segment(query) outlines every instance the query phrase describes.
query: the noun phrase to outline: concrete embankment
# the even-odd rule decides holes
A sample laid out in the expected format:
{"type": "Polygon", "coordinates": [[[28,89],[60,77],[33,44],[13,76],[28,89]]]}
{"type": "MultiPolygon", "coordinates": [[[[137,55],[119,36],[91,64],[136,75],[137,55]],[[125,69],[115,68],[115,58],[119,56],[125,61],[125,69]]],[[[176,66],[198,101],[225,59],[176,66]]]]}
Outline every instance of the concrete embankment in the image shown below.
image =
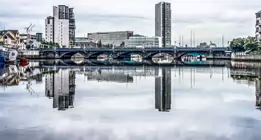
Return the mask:
{"type": "Polygon", "coordinates": [[[261,62],[261,55],[232,55],[231,58],[233,61],[248,61],[252,62],[259,61],[261,62]]]}
{"type": "Polygon", "coordinates": [[[20,50],[18,54],[19,57],[30,58],[40,59],[39,52],[39,50],[21,50],[23,51],[20,50]]]}
{"type": "Polygon", "coordinates": [[[215,57],[211,56],[207,56],[207,60],[231,60],[231,57],[229,56],[213,56],[215,57]]]}

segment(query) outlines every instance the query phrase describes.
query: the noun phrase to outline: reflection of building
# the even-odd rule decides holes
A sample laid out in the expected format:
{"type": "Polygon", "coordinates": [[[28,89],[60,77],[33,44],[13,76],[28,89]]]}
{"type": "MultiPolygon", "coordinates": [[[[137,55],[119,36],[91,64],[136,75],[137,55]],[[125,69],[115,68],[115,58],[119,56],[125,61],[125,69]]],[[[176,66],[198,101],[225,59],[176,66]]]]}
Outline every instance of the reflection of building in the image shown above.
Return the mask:
{"type": "Polygon", "coordinates": [[[117,73],[107,72],[99,71],[97,72],[87,73],[88,80],[106,81],[112,82],[125,83],[133,83],[133,77],[129,76],[131,75],[121,73],[117,73]]]}
{"type": "Polygon", "coordinates": [[[75,90],[75,72],[74,72],[67,70],[62,70],[55,73],[54,72],[46,76],[46,88],[45,93],[47,97],[53,98],[53,108],[58,108],[58,110],[64,110],[69,108],[70,107],[74,107],[73,102],[74,102],[75,90]]]}
{"type": "Polygon", "coordinates": [[[155,83],[155,105],[156,109],[157,109],[162,112],[168,112],[171,108],[171,69],[162,68],[162,75],[157,77],[156,76],[155,83]]]}
{"type": "Polygon", "coordinates": [[[53,71],[52,73],[48,74],[47,76],[46,74],[45,81],[45,94],[46,96],[52,98],[50,97],[54,97],[54,85],[55,87],[54,80],[54,75],[55,75],[53,71]]]}
{"type": "Polygon", "coordinates": [[[257,78],[256,81],[256,106],[261,107],[261,79],[259,78],[257,78]]]}
{"type": "Polygon", "coordinates": [[[42,83],[43,81],[42,77],[44,76],[41,74],[37,74],[36,76],[35,74],[36,83],[42,83]]]}
{"type": "Polygon", "coordinates": [[[103,45],[111,44],[115,46],[124,46],[125,41],[128,39],[129,39],[129,37],[133,36],[133,31],[118,31],[114,32],[102,32],[92,33],[88,33],[88,38],[93,40],[96,43],[100,40],[103,45]]]}
{"type": "Polygon", "coordinates": [[[0,74],[0,86],[18,86],[20,81],[20,74],[18,69],[16,65],[3,66],[2,64],[0,74]]]}
{"type": "Polygon", "coordinates": [[[156,3],[155,10],[155,36],[162,37],[162,47],[171,46],[171,4],[167,2],[161,2],[157,4],[156,3]]]}
{"type": "Polygon", "coordinates": [[[161,37],[154,37],[138,36],[133,36],[129,38],[126,42],[125,46],[128,47],[136,47],[140,46],[145,47],[162,47],[161,37]]]}

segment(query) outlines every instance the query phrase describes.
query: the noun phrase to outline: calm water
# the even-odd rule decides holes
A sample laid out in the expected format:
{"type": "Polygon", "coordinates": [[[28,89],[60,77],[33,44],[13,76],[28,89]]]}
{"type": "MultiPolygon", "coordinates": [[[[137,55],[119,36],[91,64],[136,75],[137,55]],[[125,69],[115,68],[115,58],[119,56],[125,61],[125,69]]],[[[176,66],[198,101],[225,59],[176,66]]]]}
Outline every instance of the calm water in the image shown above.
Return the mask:
{"type": "Polygon", "coordinates": [[[247,65],[249,64],[240,63],[224,66],[214,67],[168,66],[164,67],[156,66],[82,66],[77,67],[61,66],[46,66],[35,63],[28,67],[6,66],[2,70],[2,75],[0,91],[0,140],[73,140],[167,140],[171,140],[175,139],[186,140],[261,140],[261,113],[259,109],[259,98],[261,83],[258,69],[261,65],[257,64],[247,65]]]}

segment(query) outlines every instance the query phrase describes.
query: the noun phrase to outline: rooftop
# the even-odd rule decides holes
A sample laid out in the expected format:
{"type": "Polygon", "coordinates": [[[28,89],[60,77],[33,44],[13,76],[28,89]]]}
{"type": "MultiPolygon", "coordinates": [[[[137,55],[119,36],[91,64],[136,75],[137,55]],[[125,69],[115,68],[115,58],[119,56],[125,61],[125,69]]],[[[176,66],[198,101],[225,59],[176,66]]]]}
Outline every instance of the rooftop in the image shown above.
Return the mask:
{"type": "Polygon", "coordinates": [[[102,34],[115,33],[133,33],[135,31],[109,31],[107,32],[98,32],[88,33],[88,35],[95,34],[102,34]]]}
{"type": "Polygon", "coordinates": [[[164,4],[170,4],[170,2],[169,2],[162,1],[158,3],[155,5],[159,4],[157,5],[164,4]]]}
{"type": "Polygon", "coordinates": [[[260,11],[255,14],[261,14],[261,9],[260,11]]]}
{"type": "Polygon", "coordinates": [[[133,37],[146,37],[144,35],[134,34],[133,37]]]}
{"type": "Polygon", "coordinates": [[[15,35],[16,34],[20,33],[19,32],[18,30],[1,30],[0,33],[0,35],[4,35],[5,33],[9,31],[10,32],[15,35]]]}

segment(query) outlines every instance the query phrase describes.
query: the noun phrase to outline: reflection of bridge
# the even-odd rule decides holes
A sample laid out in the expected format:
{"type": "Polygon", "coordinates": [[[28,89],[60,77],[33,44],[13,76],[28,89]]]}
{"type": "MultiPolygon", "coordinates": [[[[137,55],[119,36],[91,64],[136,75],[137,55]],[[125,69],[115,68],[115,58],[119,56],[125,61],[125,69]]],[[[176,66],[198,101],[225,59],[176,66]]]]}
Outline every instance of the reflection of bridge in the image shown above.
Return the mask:
{"type": "Polygon", "coordinates": [[[113,49],[109,48],[88,48],[84,49],[72,48],[65,48],[49,49],[45,49],[40,51],[40,57],[45,58],[70,58],[75,55],[81,56],[88,59],[92,58],[96,59],[99,55],[105,54],[110,56],[111,58],[115,59],[119,59],[124,58],[132,54],[139,54],[144,59],[150,59],[154,56],[161,53],[169,54],[171,56],[177,59],[179,59],[183,56],[189,53],[199,53],[204,54],[207,56],[213,56],[215,59],[215,56],[225,56],[227,48],[222,47],[218,47],[216,48],[117,48],[113,49]]]}
{"type": "Polygon", "coordinates": [[[159,64],[154,62],[150,60],[144,60],[140,62],[130,61],[109,60],[107,61],[88,60],[86,60],[81,64],[77,64],[70,60],[63,60],[59,59],[61,60],[57,60],[41,61],[39,62],[39,66],[46,67],[50,66],[65,67],[81,67],[86,66],[84,67],[93,66],[97,66],[101,67],[106,66],[127,66],[131,67],[135,66],[142,66],[159,67],[159,66],[163,67],[182,66],[188,66],[207,67],[211,67],[209,66],[216,67],[223,67],[229,65],[230,62],[228,61],[206,61],[203,63],[186,63],[179,61],[173,61],[169,63],[165,63],[159,64]]]}

